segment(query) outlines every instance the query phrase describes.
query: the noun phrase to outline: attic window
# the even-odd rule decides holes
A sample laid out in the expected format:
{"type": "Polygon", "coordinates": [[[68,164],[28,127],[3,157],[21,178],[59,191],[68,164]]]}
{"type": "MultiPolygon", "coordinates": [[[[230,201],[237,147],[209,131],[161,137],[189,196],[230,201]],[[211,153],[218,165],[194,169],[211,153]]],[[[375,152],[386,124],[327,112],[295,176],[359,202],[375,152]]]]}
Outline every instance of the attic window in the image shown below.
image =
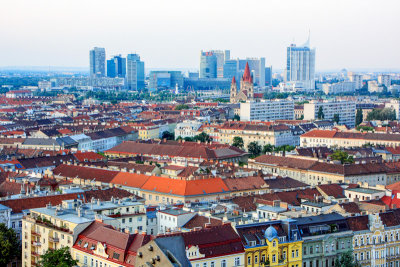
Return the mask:
{"type": "Polygon", "coordinates": [[[83,240],[79,240],[78,243],[78,245],[81,245],[82,241],[83,240]]]}
{"type": "Polygon", "coordinates": [[[90,249],[93,250],[95,249],[95,246],[93,244],[90,249]]]}
{"type": "Polygon", "coordinates": [[[120,256],[121,255],[115,252],[113,254],[113,258],[115,259],[119,259],[120,256]]]}
{"type": "Polygon", "coordinates": [[[84,248],[87,248],[88,247],[88,243],[85,243],[84,248]]]}

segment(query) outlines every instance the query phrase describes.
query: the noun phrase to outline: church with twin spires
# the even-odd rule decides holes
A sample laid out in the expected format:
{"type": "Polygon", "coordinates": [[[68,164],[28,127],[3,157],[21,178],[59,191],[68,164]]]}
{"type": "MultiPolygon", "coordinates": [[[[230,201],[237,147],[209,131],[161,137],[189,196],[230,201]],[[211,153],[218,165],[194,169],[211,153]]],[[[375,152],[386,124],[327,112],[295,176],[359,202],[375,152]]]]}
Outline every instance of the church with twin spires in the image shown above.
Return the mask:
{"type": "Polygon", "coordinates": [[[240,81],[240,89],[238,93],[237,86],[237,85],[235,77],[233,77],[231,85],[230,96],[230,102],[233,103],[238,103],[243,101],[252,100],[254,99],[254,91],[253,78],[251,75],[248,63],[246,63],[245,70],[243,75],[240,81]]]}

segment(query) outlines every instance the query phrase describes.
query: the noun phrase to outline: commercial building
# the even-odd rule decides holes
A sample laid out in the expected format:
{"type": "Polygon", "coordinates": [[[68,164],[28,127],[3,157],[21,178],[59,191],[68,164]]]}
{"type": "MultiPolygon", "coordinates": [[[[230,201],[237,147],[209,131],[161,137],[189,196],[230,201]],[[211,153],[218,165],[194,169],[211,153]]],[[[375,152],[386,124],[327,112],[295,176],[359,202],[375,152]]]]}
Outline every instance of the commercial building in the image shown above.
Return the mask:
{"type": "Polygon", "coordinates": [[[121,55],[117,55],[119,56],[115,56],[107,61],[107,77],[115,78],[116,77],[125,78],[126,74],[126,58],[121,57],[121,55]]]}
{"type": "Polygon", "coordinates": [[[106,69],[105,65],[106,57],[105,48],[95,47],[89,52],[90,62],[90,75],[93,76],[104,77],[106,73],[106,69]]]}
{"type": "Polygon", "coordinates": [[[304,104],[304,120],[313,120],[320,119],[331,120],[333,121],[335,117],[339,116],[339,120],[338,124],[345,125],[351,128],[355,127],[355,119],[356,109],[355,111],[356,106],[355,102],[351,101],[324,100],[313,100],[308,103],[304,104]],[[321,111],[322,109],[322,115],[321,111]]]}
{"type": "Polygon", "coordinates": [[[245,72],[247,63],[249,65],[250,71],[253,78],[254,85],[258,87],[264,87],[265,85],[265,58],[260,57],[262,58],[254,58],[238,59],[238,77],[241,77],[245,72]]]}
{"type": "Polygon", "coordinates": [[[294,44],[291,44],[287,49],[287,61],[284,78],[285,82],[301,82],[305,90],[315,90],[315,49],[311,49],[308,40],[307,43],[300,47],[298,47],[294,44]]]}
{"type": "Polygon", "coordinates": [[[149,87],[151,90],[162,89],[169,89],[174,88],[177,86],[180,88],[184,87],[183,86],[183,75],[181,71],[151,71],[149,77],[149,87]]]}
{"type": "Polygon", "coordinates": [[[128,54],[127,57],[127,66],[126,81],[126,85],[129,90],[141,90],[145,88],[145,67],[144,62],[140,60],[140,56],[137,54],[128,54]]]}
{"type": "Polygon", "coordinates": [[[281,99],[266,100],[254,101],[248,101],[244,103],[240,103],[240,117],[242,121],[263,121],[286,120],[294,120],[294,104],[293,100],[281,99]]]}
{"type": "Polygon", "coordinates": [[[229,60],[230,58],[230,51],[228,50],[223,51],[221,50],[212,50],[210,51],[201,51],[200,62],[200,78],[224,78],[224,66],[225,60],[229,60]]]}
{"type": "Polygon", "coordinates": [[[265,86],[272,86],[272,66],[268,67],[266,67],[265,70],[265,86]]]}

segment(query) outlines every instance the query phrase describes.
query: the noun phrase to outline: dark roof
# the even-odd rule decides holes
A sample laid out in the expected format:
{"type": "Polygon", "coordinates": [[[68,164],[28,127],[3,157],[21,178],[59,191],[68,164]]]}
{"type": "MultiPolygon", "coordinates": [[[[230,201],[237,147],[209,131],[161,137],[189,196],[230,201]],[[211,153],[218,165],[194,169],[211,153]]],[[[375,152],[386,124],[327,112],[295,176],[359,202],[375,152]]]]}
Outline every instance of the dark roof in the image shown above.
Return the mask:
{"type": "Polygon", "coordinates": [[[59,176],[70,178],[81,178],[81,179],[97,181],[105,183],[110,183],[111,181],[118,173],[117,171],[114,171],[97,168],[72,165],[62,164],[53,169],[53,174],[59,176]]]}

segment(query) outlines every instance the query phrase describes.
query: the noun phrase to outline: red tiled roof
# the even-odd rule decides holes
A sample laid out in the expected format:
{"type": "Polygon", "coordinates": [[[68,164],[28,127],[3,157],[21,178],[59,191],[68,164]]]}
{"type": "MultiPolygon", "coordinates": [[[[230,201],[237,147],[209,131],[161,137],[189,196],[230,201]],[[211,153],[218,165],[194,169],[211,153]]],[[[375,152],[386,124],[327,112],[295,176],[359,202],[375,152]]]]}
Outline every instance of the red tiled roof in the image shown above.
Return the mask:
{"type": "Polygon", "coordinates": [[[70,178],[79,178],[87,180],[92,180],[101,182],[106,183],[110,183],[111,181],[118,173],[117,171],[114,171],[96,168],[80,166],[62,164],[53,169],[53,175],[60,176],[70,178]]]}
{"type": "Polygon", "coordinates": [[[111,181],[111,183],[136,188],[141,188],[148,180],[151,176],[150,176],[143,174],[132,173],[124,172],[119,172],[111,181]]]}
{"type": "Polygon", "coordinates": [[[88,162],[95,161],[101,161],[105,159],[104,157],[97,153],[93,152],[78,152],[73,154],[76,159],[80,162],[81,162],[90,161],[88,162]]]}
{"type": "Polygon", "coordinates": [[[347,218],[347,220],[349,227],[352,231],[360,231],[369,230],[369,222],[368,215],[363,215],[365,216],[359,216],[351,217],[347,218]]]}
{"type": "Polygon", "coordinates": [[[243,253],[244,249],[243,245],[239,236],[235,231],[229,223],[222,225],[200,230],[180,233],[176,233],[171,235],[159,236],[156,238],[161,238],[171,236],[182,236],[184,240],[185,247],[198,246],[200,253],[205,255],[205,258],[216,257],[232,254],[243,253]]]}
{"type": "Polygon", "coordinates": [[[112,197],[117,198],[123,198],[132,196],[133,194],[129,193],[128,191],[116,188],[109,188],[111,189],[99,190],[94,190],[86,191],[82,193],[77,193],[54,195],[38,197],[33,197],[0,201],[0,204],[4,205],[13,209],[13,213],[20,213],[24,210],[28,210],[30,209],[44,207],[49,203],[53,205],[53,206],[58,205],[64,200],[76,199],[79,198],[85,202],[89,202],[92,198],[99,199],[102,201],[109,201],[112,197]]]}
{"type": "Polygon", "coordinates": [[[340,185],[336,184],[322,184],[324,185],[319,185],[316,187],[329,196],[336,198],[345,198],[344,191],[342,187],[340,185]]]}
{"type": "Polygon", "coordinates": [[[225,193],[229,191],[228,187],[225,184],[221,178],[214,178],[195,180],[180,180],[163,177],[150,176],[150,177],[141,188],[145,190],[170,194],[184,196],[203,195],[208,194],[212,194],[225,193]]]}
{"type": "Polygon", "coordinates": [[[188,229],[192,229],[196,227],[200,227],[204,228],[206,225],[207,224],[212,227],[216,226],[223,225],[224,222],[221,219],[217,218],[219,219],[208,217],[207,217],[196,214],[196,215],[185,224],[181,227],[188,229]]]}
{"type": "Polygon", "coordinates": [[[230,178],[229,178],[223,180],[230,191],[236,191],[247,190],[260,189],[266,186],[265,182],[263,178],[258,176],[250,176],[250,177],[230,178]]]}

